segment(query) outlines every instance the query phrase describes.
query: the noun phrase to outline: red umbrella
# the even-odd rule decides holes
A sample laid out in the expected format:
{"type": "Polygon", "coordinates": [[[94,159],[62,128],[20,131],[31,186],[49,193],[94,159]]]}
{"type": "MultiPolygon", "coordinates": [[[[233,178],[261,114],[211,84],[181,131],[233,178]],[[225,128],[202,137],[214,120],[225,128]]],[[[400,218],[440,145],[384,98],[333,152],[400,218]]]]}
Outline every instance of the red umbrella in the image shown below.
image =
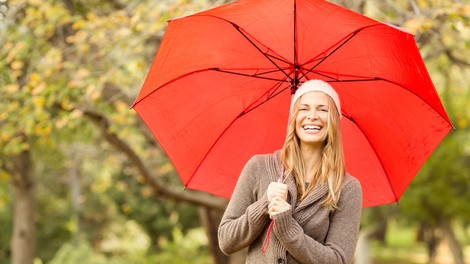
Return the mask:
{"type": "Polygon", "coordinates": [[[301,82],[310,79],[321,79],[330,83],[340,95],[343,117],[341,122],[347,171],[360,180],[363,187],[365,207],[397,201],[427,158],[452,127],[424,64],[412,35],[397,27],[382,23],[323,0],[247,0],[235,2],[188,16],[171,20],[147,77],[133,107],[147,125],[169,157],[186,187],[229,198],[244,164],[253,154],[271,152],[281,147],[285,136],[291,94],[301,82]]]}

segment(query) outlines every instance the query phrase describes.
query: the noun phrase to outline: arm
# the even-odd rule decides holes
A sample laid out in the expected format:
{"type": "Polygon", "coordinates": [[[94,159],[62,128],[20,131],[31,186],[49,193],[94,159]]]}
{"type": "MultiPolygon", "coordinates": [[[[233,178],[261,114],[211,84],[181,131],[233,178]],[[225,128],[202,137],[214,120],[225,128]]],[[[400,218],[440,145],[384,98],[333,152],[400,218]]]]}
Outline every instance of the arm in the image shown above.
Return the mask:
{"type": "Polygon", "coordinates": [[[242,172],[233,193],[229,203],[222,218],[218,231],[219,248],[226,254],[232,254],[252,244],[265,228],[270,221],[267,211],[268,200],[264,190],[260,200],[257,200],[258,193],[258,176],[265,172],[260,170],[255,158],[251,158],[248,162],[242,172]]]}
{"type": "Polygon", "coordinates": [[[301,226],[292,217],[290,213],[283,213],[275,216],[274,232],[283,245],[292,256],[302,263],[351,263],[354,254],[358,236],[361,216],[362,212],[362,192],[360,184],[357,180],[353,180],[345,185],[338,204],[339,208],[330,216],[330,224],[327,236],[324,245],[305,234],[301,226]]]}

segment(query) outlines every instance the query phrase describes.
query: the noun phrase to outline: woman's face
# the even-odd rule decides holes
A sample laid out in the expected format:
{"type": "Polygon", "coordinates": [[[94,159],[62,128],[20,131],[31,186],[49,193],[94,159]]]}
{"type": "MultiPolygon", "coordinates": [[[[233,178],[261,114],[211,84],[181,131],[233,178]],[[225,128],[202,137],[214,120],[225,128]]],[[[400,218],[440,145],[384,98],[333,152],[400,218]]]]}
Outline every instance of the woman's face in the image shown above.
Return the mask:
{"type": "Polygon", "coordinates": [[[301,145],[316,146],[321,146],[323,142],[327,132],[328,123],[329,101],[328,95],[322,92],[314,91],[303,94],[299,100],[299,110],[296,119],[296,133],[300,140],[301,145]]]}

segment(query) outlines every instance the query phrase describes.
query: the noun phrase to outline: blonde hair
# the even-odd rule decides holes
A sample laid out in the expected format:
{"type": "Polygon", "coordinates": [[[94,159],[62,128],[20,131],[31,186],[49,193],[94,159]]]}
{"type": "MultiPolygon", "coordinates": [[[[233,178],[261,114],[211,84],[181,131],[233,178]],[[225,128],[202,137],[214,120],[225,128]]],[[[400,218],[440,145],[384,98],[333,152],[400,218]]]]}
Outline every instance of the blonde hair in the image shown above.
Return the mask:
{"type": "Polygon", "coordinates": [[[328,96],[329,104],[327,132],[323,136],[322,155],[320,161],[314,169],[313,178],[306,191],[304,181],[306,172],[305,165],[302,158],[300,148],[300,140],[297,135],[295,130],[296,124],[296,118],[299,112],[300,99],[295,102],[288,125],[287,135],[283,146],[281,150],[281,158],[285,171],[285,175],[294,177],[296,182],[299,202],[303,200],[307,195],[316,185],[326,183],[328,184],[328,193],[321,204],[330,210],[338,208],[337,206],[341,191],[341,186],[346,173],[345,171],[344,158],[341,138],[340,125],[340,114],[335,106],[333,99],[328,96]]]}

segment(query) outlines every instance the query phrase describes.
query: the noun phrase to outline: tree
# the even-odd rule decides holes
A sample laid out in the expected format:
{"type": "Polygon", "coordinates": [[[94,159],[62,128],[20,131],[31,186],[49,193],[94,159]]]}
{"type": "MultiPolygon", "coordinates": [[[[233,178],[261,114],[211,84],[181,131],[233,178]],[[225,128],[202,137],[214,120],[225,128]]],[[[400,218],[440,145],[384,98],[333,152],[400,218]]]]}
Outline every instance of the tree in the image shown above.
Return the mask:
{"type": "MultiPolygon", "coordinates": [[[[2,13],[1,42],[4,48],[0,53],[1,86],[2,94],[0,123],[2,127],[0,134],[2,175],[6,175],[15,188],[26,186],[23,192],[15,192],[14,201],[18,202],[29,196],[27,210],[19,210],[27,215],[14,218],[14,227],[23,220],[28,220],[27,243],[13,243],[12,263],[32,263],[34,256],[35,226],[36,207],[37,203],[34,190],[35,173],[44,158],[39,151],[49,148],[62,152],[74,141],[92,144],[100,138],[116,148],[137,169],[133,171],[135,178],[141,178],[159,201],[163,197],[175,201],[184,201],[222,211],[227,201],[214,198],[208,194],[184,191],[179,187],[169,184],[167,175],[174,174],[171,169],[161,174],[151,169],[168,163],[155,141],[130,108],[130,94],[135,94],[152,59],[165,25],[166,18],[187,12],[199,4],[209,5],[203,2],[183,5],[162,3],[156,5],[147,3],[122,5],[117,1],[100,1],[96,3],[69,1],[32,1],[11,1],[5,4],[6,11],[2,13]],[[15,252],[31,252],[21,260],[15,252]],[[19,178],[18,173],[28,173],[19,178]],[[70,139],[61,138],[65,133],[70,139]],[[22,161],[20,165],[14,163],[22,161]]],[[[16,235],[11,241],[20,241],[16,235]]]]}

